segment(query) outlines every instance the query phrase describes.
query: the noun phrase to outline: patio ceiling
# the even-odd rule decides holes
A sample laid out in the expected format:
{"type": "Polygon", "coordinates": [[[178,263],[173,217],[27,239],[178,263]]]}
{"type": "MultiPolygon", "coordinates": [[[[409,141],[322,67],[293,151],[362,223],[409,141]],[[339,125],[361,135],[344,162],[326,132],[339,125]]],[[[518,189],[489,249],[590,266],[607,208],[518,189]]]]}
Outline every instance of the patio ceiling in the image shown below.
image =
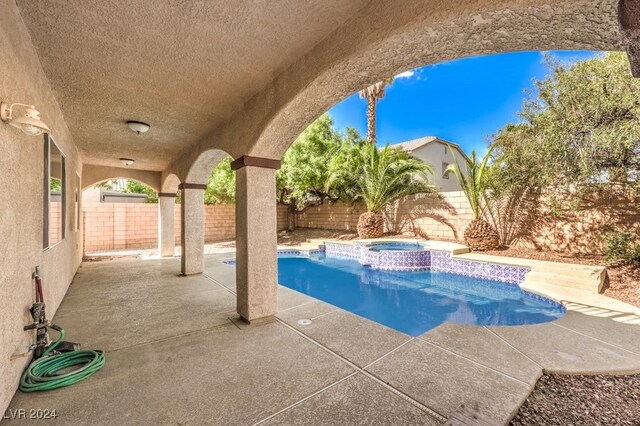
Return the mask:
{"type": "Polygon", "coordinates": [[[278,73],[312,48],[362,7],[367,0],[247,1],[224,2],[171,0],[165,1],[138,0],[125,2],[113,0],[88,0],[80,3],[61,0],[16,0],[30,33],[42,65],[85,163],[120,167],[119,157],[135,158],[135,169],[161,170],[204,135],[239,111],[243,104],[269,84],[278,73]],[[127,119],[144,121],[153,126],[147,134],[137,135],[126,126],[127,119]]]}

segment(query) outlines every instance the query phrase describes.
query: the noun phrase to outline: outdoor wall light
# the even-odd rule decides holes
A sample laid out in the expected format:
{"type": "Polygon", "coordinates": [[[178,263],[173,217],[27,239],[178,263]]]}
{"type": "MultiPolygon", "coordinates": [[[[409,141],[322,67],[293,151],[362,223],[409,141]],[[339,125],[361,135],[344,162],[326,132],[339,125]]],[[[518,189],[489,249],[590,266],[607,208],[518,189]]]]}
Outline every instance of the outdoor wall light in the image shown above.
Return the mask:
{"type": "Polygon", "coordinates": [[[33,105],[17,103],[10,104],[6,103],[0,103],[0,117],[2,121],[6,122],[12,126],[17,128],[27,135],[36,136],[49,131],[49,127],[40,118],[40,114],[33,105]],[[24,107],[25,112],[21,115],[13,115],[13,108],[16,106],[24,107]]]}
{"type": "Polygon", "coordinates": [[[138,121],[131,120],[126,122],[130,129],[139,134],[144,133],[145,133],[150,129],[150,125],[146,123],[139,121],[138,121]]]}
{"type": "Polygon", "coordinates": [[[133,164],[135,160],[128,158],[120,158],[120,160],[125,166],[129,166],[133,164]]]}

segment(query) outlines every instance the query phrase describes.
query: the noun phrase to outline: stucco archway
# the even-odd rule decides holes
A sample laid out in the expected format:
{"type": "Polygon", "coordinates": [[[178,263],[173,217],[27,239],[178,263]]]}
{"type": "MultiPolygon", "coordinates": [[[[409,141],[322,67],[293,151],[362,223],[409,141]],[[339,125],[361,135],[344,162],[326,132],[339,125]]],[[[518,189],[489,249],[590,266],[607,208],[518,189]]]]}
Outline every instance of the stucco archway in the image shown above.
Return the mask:
{"type": "MultiPolygon", "coordinates": [[[[181,259],[181,270],[184,275],[198,274],[204,271],[204,193],[208,179],[214,167],[229,154],[219,149],[211,149],[203,152],[190,164],[183,164],[181,170],[186,170],[185,177],[179,187],[181,191],[181,248],[182,252],[181,259]]],[[[175,184],[175,179],[171,179],[171,183],[175,184]]],[[[169,174],[167,180],[173,175],[169,174]]]]}
{"type": "Polygon", "coordinates": [[[227,152],[235,158],[245,155],[279,160],[293,141],[311,122],[336,103],[373,82],[409,69],[463,57],[528,50],[571,49],[600,50],[624,50],[629,45],[629,38],[620,26],[620,6],[618,0],[480,0],[470,2],[433,2],[390,0],[381,4],[377,2],[368,4],[316,46],[276,76],[272,82],[244,104],[229,120],[211,130],[166,169],[180,175],[179,171],[190,170],[208,150],[217,149],[227,152]]]}
{"type": "Polygon", "coordinates": [[[124,176],[111,176],[111,177],[94,182],[87,185],[83,182],[82,185],[82,191],[84,191],[98,185],[100,185],[106,182],[123,179],[136,182],[147,186],[153,190],[154,192],[158,193],[158,189],[154,188],[148,183],[139,179],[136,179],[124,176]]]}
{"type": "Polygon", "coordinates": [[[179,177],[171,173],[163,177],[161,189],[158,199],[159,199],[158,214],[159,219],[158,240],[158,252],[163,257],[169,257],[174,256],[176,243],[175,238],[176,194],[181,183],[179,177]]]}
{"type": "Polygon", "coordinates": [[[161,189],[161,193],[176,193],[179,188],[181,182],[177,175],[171,173],[163,178],[161,189]]]}
{"type": "MultiPolygon", "coordinates": [[[[512,1],[495,2],[491,5],[475,2],[471,5],[457,4],[450,9],[462,8],[465,13],[426,16],[420,11],[407,7],[404,24],[375,35],[369,43],[322,69],[273,116],[248,152],[251,156],[281,158],[295,138],[314,120],[337,103],[372,83],[410,69],[465,57],[530,50],[559,50],[570,49],[593,50],[624,50],[625,42],[619,26],[619,9],[617,0],[599,1],[569,0],[550,3],[537,1],[516,2],[512,1]]],[[[361,25],[354,25],[344,33],[337,34],[322,44],[340,44],[338,38],[348,39],[349,32],[361,29],[361,25]]]]}
{"type": "Polygon", "coordinates": [[[157,192],[161,186],[161,173],[159,172],[140,170],[125,168],[119,168],[90,165],[84,165],[82,173],[82,191],[97,184],[110,180],[117,179],[130,179],[145,184],[157,192]]]}
{"type": "Polygon", "coordinates": [[[227,152],[219,149],[211,149],[201,153],[191,165],[185,178],[185,182],[199,184],[206,184],[210,175],[213,170],[223,159],[229,155],[227,152]]]}

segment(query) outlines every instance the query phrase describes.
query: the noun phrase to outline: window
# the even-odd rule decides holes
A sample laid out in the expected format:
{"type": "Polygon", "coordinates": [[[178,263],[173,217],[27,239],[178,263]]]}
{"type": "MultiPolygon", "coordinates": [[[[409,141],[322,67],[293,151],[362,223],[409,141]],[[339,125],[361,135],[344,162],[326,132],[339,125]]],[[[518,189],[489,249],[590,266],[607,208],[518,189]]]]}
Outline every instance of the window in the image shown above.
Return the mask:
{"type": "Polygon", "coordinates": [[[44,226],[43,247],[48,248],[60,242],[65,238],[66,194],[66,181],[65,158],[53,139],[49,134],[45,134],[44,153],[44,185],[43,189],[44,199],[44,226]]]}
{"type": "Polygon", "coordinates": [[[447,145],[444,145],[444,154],[446,155],[448,153],[448,149],[447,145]]]}
{"type": "Polygon", "coordinates": [[[449,179],[449,173],[447,173],[447,168],[449,165],[449,163],[442,162],[442,178],[445,179],[449,179]]]}

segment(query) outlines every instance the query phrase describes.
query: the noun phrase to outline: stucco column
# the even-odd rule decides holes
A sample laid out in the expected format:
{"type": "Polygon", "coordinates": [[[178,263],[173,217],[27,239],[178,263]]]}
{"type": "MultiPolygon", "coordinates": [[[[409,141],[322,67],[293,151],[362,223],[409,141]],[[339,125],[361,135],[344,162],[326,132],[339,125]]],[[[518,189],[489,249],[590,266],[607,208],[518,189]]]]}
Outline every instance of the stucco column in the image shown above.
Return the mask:
{"type": "Polygon", "coordinates": [[[621,0],[619,3],[619,19],[620,27],[625,37],[625,42],[632,73],[634,77],[640,78],[640,0],[621,0]]]}
{"type": "Polygon", "coordinates": [[[181,257],[181,271],[183,275],[189,275],[203,273],[204,267],[204,192],[207,185],[184,183],[179,186],[182,191],[181,196],[181,248],[182,252],[181,257]]]}
{"type": "Polygon", "coordinates": [[[278,160],[264,159],[245,156],[239,158],[232,163],[232,169],[236,170],[236,244],[237,248],[236,263],[237,312],[245,319],[249,321],[277,314],[277,293],[278,289],[277,272],[277,214],[275,173],[280,164],[278,160]]]}
{"type": "Polygon", "coordinates": [[[174,208],[175,204],[175,193],[161,193],[158,194],[159,204],[158,212],[159,216],[158,237],[158,251],[161,257],[170,257],[174,255],[175,245],[175,212],[174,208]]]}

